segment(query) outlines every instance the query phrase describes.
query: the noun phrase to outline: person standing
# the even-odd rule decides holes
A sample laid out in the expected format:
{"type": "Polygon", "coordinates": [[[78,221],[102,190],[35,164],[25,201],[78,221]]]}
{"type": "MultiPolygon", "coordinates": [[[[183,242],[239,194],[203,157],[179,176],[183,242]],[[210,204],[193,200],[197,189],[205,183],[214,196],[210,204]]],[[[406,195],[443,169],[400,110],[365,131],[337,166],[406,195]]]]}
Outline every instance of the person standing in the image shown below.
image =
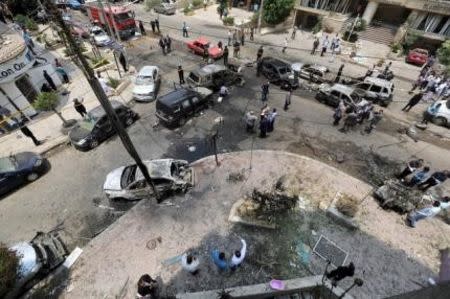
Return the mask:
{"type": "Polygon", "coordinates": [[[226,260],[225,257],[225,253],[223,252],[218,252],[220,251],[216,249],[212,251],[211,255],[214,263],[220,271],[224,271],[228,269],[228,265],[226,260]]]}
{"type": "Polygon", "coordinates": [[[420,190],[425,191],[429,189],[431,187],[439,185],[446,181],[450,176],[450,172],[448,171],[437,171],[432,174],[430,178],[429,178],[425,181],[417,185],[420,190]]]}
{"type": "Polygon", "coordinates": [[[241,238],[241,240],[242,246],[240,250],[236,250],[232,257],[230,265],[230,269],[233,271],[235,271],[242,263],[245,258],[246,254],[247,245],[245,240],[241,238]]]}
{"type": "Polygon", "coordinates": [[[296,31],[297,29],[295,25],[292,27],[291,38],[293,40],[295,40],[296,35],[296,31]]]}
{"type": "Polygon", "coordinates": [[[249,133],[253,133],[257,118],[254,113],[253,111],[248,111],[245,116],[246,130],[249,133]]]}
{"type": "Polygon", "coordinates": [[[159,18],[156,18],[154,22],[155,22],[155,26],[157,30],[158,34],[160,34],[160,27],[159,18]]]}
{"type": "Polygon", "coordinates": [[[204,11],[206,11],[207,10],[208,0],[203,0],[204,11]]]}
{"type": "Polygon", "coordinates": [[[240,37],[241,43],[241,45],[244,46],[245,42],[245,34],[243,29],[242,28],[240,37]]]}
{"type": "Polygon", "coordinates": [[[260,47],[257,52],[257,61],[258,61],[262,58],[264,51],[263,46],[260,46],[260,47]]]}
{"type": "Polygon", "coordinates": [[[228,66],[228,61],[229,51],[228,46],[225,46],[223,53],[223,61],[225,66],[228,66]]]}
{"type": "Polygon", "coordinates": [[[205,46],[203,50],[203,59],[207,64],[209,56],[208,47],[205,46]]]}
{"type": "Polygon", "coordinates": [[[263,138],[267,137],[267,133],[269,124],[268,118],[267,116],[263,114],[261,117],[260,123],[259,125],[260,133],[259,137],[262,138],[263,138]]]}
{"type": "Polygon", "coordinates": [[[432,218],[437,215],[441,210],[441,206],[440,208],[441,203],[438,201],[434,201],[431,207],[424,208],[417,211],[414,211],[408,214],[407,219],[408,225],[414,228],[415,227],[417,222],[424,219],[428,218],[432,218]]]}
{"type": "Polygon", "coordinates": [[[250,29],[250,41],[254,41],[254,28],[253,25],[250,29]]]}
{"type": "Polygon", "coordinates": [[[170,53],[171,51],[171,45],[172,41],[169,35],[167,34],[165,39],[165,43],[167,48],[167,53],[170,53]]]}
{"type": "Polygon", "coordinates": [[[66,84],[70,83],[69,77],[67,73],[62,66],[57,66],[55,69],[58,74],[60,75],[63,80],[64,83],[66,84]]]}
{"type": "Polygon", "coordinates": [[[74,98],[73,102],[74,104],[74,109],[80,114],[83,119],[86,114],[87,116],[87,111],[85,106],[82,104],[83,100],[84,99],[78,100],[78,98],[74,98]]]}
{"type": "Polygon", "coordinates": [[[220,19],[222,20],[224,11],[223,10],[223,9],[220,5],[217,9],[219,14],[220,19]]]}
{"type": "Polygon", "coordinates": [[[402,111],[409,112],[411,108],[418,104],[422,99],[424,94],[422,91],[414,95],[402,109],[402,111]]]}
{"type": "Polygon", "coordinates": [[[356,111],[350,111],[352,112],[348,113],[344,121],[344,126],[339,130],[342,132],[346,133],[351,129],[357,124],[357,114],[354,112],[356,111]]]}
{"type": "Polygon", "coordinates": [[[232,38],[232,34],[231,30],[228,30],[228,34],[227,32],[228,38],[228,46],[231,46],[232,38]]]}
{"type": "Polygon", "coordinates": [[[329,43],[328,35],[326,35],[322,42],[322,46],[321,55],[319,56],[324,56],[325,52],[326,53],[329,43]]]}
{"type": "Polygon", "coordinates": [[[27,137],[28,137],[32,140],[36,147],[42,144],[43,142],[38,140],[31,131],[26,125],[21,125],[20,128],[21,132],[27,137]]]}
{"type": "Polygon", "coordinates": [[[261,91],[262,96],[261,99],[264,104],[268,99],[269,90],[270,82],[268,81],[261,86],[262,93],[261,91]]]}
{"type": "Polygon", "coordinates": [[[156,32],[155,27],[155,21],[154,20],[150,21],[150,22],[153,34],[154,33],[156,32]]]}
{"type": "Polygon", "coordinates": [[[380,111],[370,112],[369,121],[370,121],[368,126],[366,127],[365,132],[369,135],[381,120],[383,116],[383,111],[382,109],[378,110],[380,111]]]}
{"type": "Polygon", "coordinates": [[[166,45],[163,37],[160,37],[159,42],[159,46],[161,47],[163,55],[166,55],[166,45]]]}
{"type": "Polygon", "coordinates": [[[222,41],[219,41],[217,45],[217,47],[221,50],[223,50],[223,45],[222,41]]]}
{"type": "Polygon", "coordinates": [[[146,32],[142,21],[139,21],[139,27],[141,34],[142,35],[146,35],[146,32]]]}
{"type": "Polygon", "coordinates": [[[55,91],[57,90],[57,88],[53,80],[49,74],[48,74],[46,70],[43,70],[43,75],[49,86],[55,91]]]}
{"type": "Polygon", "coordinates": [[[33,55],[37,55],[35,51],[34,50],[34,43],[32,39],[27,30],[27,29],[24,28],[22,34],[24,40],[27,47],[33,55]]]}
{"type": "Polygon", "coordinates": [[[128,71],[128,68],[127,61],[123,52],[124,51],[120,51],[119,57],[119,61],[122,66],[122,67],[125,73],[126,72],[128,71]]]}
{"type": "Polygon", "coordinates": [[[273,108],[272,112],[269,113],[268,120],[268,132],[272,132],[274,129],[274,125],[277,114],[277,112],[276,108],[273,108]]]}
{"type": "Polygon", "coordinates": [[[188,36],[189,38],[188,33],[188,28],[185,21],[184,23],[183,21],[183,25],[182,29],[183,33],[183,37],[187,38],[188,36]]]}
{"type": "Polygon", "coordinates": [[[232,34],[232,39],[233,45],[236,41],[237,43],[237,30],[235,29],[232,34]]]}
{"type": "Polygon", "coordinates": [[[233,45],[233,57],[235,58],[239,58],[240,46],[239,42],[237,41],[235,41],[233,45]]]}
{"type": "Polygon", "coordinates": [[[284,111],[287,111],[288,110],[291,103],[292,89],[291,87],[285,97],[284,107],[284,111]]]}
{"type": "Polygon", "coordinates": [[[341,78],[344,66],[344,64],[341,64],[341,65],[338,71],[337,75],[335,79],[335,83],[339,83],[340,82],[340,78],[341,78]]]}
{"type": "Polygon", "coordinates": [[[311,55],[315,55],[315,53],[317,49],[319,46],[320,42],[318,37],[316,37],[313,43],[313,49],[312,47],[311,55]]]}
{"type": "Polygon", "coordinates": [[[340,101],[334,112],[333,117],[334,119],[333,126],[338,126],[340,121],[342,118],[345,111],[345,105],[343,100],[340,100],[340,101]]]}
{"type": "Polygon", "coordinates": [[[284,42],[284,47],[282,49],[282,53],[286,53],[285,52],[288,46],[288,37],[285,37],[284,42]]]}
{"type": "Polygon", "coordinates": [[[417,160],[412,160],[408,162],[406,166],[401,173],[399,173],[396,177],[399,179],[404,179],[404,178],[423,166],[423,159],[415,159],[417,160]]]}
{"type": "Polygon", "coordinates": [[[181,85],[185,84],[184,75],[184,71],[181,65],[178,66],[178,71],[179,81],[180,85],[181,85]]]}
{"type": "Polygon", "coordinates": [[[62,66],[58,59],[56,57],[54,61],[55,63],[55,67],[62,67],[62,66]]]}
{"type": "Polygon", "coordinates": [[[196,257],[190,254],[186,254],[186,253],[182,255],[181,261],[181,265],[183,269],[193,275],[195,275],[197,274],[199,270],[198,270],[200,262],[199,261],[196,257]]]}

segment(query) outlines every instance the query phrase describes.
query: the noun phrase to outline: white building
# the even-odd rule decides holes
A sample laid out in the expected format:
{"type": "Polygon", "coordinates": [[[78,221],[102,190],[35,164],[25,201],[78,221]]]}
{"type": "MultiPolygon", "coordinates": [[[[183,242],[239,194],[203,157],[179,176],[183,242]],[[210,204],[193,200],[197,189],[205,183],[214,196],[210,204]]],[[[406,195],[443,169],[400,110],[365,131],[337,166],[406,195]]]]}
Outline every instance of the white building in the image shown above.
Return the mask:
{"type": "Polygon", "coordinates": [[[26,46],[21,33],[14,30],[3,24],[0,24],[0,102],[2,114],[9,114],[4,111],[10,111],[10,115],[2,115],[0,122],[0,127],[5,128],[14,123],[13,117],[19,119],[24,116],[31,117],[35,116],[37,112],[32,106],[45,80],[43,76],[43,70],[47,70],[47,72],[52,78],[54,82],[57,86],[61,85],[61,81],[56,73],[51,61],[39,57],[35,57],[26,46]]]}

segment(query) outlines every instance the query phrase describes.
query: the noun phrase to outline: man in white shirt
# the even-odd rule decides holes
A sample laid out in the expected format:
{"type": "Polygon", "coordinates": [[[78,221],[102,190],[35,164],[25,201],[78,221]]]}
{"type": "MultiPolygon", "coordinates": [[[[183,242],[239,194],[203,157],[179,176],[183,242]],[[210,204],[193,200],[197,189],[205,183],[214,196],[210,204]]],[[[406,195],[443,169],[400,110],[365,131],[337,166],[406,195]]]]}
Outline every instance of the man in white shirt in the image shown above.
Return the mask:
{"type": "Polygon", "coordinates": [[[246,248],[247,246],[245,240],[241,238],[242,247],[241,250],[236,250],[232,257],[230,265],[231,270],[236,270],[236,269],[243,261],[245,257],[246,253],[246,248]]]}
{"type": "Polygon", "coordinates": [[[181,264],[183,269],[190,273],[190,274],[195,275],[198,273],[199,261],[198,259],[190,254],[184,253],[181,259],[181,264]]]}
{"type": "Polygon", "coordinates": [[[427,218],[431,218],[437,215],[442,210],[441,203],[438,201],[434,201],[432,206],[430,207],[424,208],[415,212],[412,212],[408,214],[407,219],[408,223],[411,227],[415,227],[416,222],[427,218]]]}

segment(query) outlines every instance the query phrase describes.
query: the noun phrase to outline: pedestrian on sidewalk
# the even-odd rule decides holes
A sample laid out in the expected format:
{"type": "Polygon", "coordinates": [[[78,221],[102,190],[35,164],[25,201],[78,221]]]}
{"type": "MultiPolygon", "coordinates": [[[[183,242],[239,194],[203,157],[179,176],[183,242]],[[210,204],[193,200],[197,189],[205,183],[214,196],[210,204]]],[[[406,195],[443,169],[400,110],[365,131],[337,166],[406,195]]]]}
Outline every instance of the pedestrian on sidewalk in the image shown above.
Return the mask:
{"type": "Polygon", "coordinates": [[[227,37],[228,35],[228,46],[231,46],[232,42],[232,34],[231,30],[232,29],[228,30],[227,37]]]}
{"type": "Polygon", "coordinates": [[[428,178],[430,170],[430,167],[426,166],[422,168],[423,169],[415,174],[414,175],[406,184],[409,187],[413,187],[420,183],[425,181],[428,178]]]}
{"type": "Polygon", "coordinates": [[[222,7],[220,5],[217,9],[219,14],[220,19],[222,20],[224,12],[222,7]]]}
{"type": "Polygon", "coordinates": [[[198,273],[199,269],[198,270],[200,261],[194,256],[186,253],[182,255],[181,261],[181,265],[183,269],[193,275],[195,275],[198,273]]]}
{"type": "Polygon", "coordinates": [[[239,53],[240,55],[240,45],[238,41],[235,41],[233,45],[233,56],[234,58],[238,58],[240,57],[239,53]]]}
{"type": "Polygon", "coordinates": [[[318,37],[316,37],[313,43],[313,47],[311,53],[311,55],[315,55],[315,53],[318,47],[319,47],[320,41],[318,37]]]}
{"type": "Polygon", "coordinates": [[[257,118],[253,111],[248,111],[245,116],[246,130],[247,133],[254,133],[254,129],[256,122],[257,118]]]}
{"type": "Polygon", "coordinates": [[[230,269],[233,271],[235,271],[242,263],[245,258],[246,254],[247,245],[245,240],[241,238],[241,240],[242,246],[240,250],[236,250],[232,257],[230,265],[230,269]]]}
{"type": "Polygon", "coordinates": [[[158,34],[160,34],[160,27],[159,18],[156,18],[154,22],[155,22],[155,26],[157,30],[158,34]]]}
{"type": "Polygon", "coordinates": [[[442,210],[440,206],[442,204],[438,201],[434,201],[431,207],[424,208],[420,210],[416,211],[414,211],[408,214],[407,219],[408,225],[414,228],[415,227],[417,222],[421,220],[429,218],[433,218],[435,216],[442,210]]]}
{"type": "Polygon", "coordinates": [[[264,138],[268,135],[267,134],[269,123],[268,117],[265,115],[261,115],[261,118],[259,126],[260,132],[259,138],[264,138]]]}
{"type": "Polygon", "coordinates": [[[365,133],[370,134],[377,125],[382,119],[383,115],[383,110],[381,109],[378,111],[370,111],[369,121],[369,125],[367,127],[366,126],[365,133]]]}
{"type": "Polygon", "coordinates": [[[245,42],[245,34],[243,29],[242,28],[240,37],[241,43],[241,45],[244,46],[245,42]]]}
{"type": "Polygon", "coordinates": [[[339,83],[343,72],[344,64],[341,64],[341,65],[338,71],[337,75],[335,79],[335,83],[339,83]]]}
{"type": "Polygon", "coordinates": [[[228,46],[225,46],[223,53],[223,61],[225,66],[228,66],[228,61],[229,51],[228,46]]]}
{"type": "Polygon", "coordinates": [[[262,57],[264,52],[263,46],[260,46],[260,47],[257,52],[257,59],[255,60],[259,61],[262,57]]]}
{"type": "Polygon", "coordinates": [[[284,42],[284,47],[282,49],[282,53],[286,53],[285,52],[288,46],[288,37],[285,37],[284,42]]]}
{"type": "Polygon", "coordinates": [[[171,51],[171,45],[172,41],[169,35],[167,33],[165,40],[165,44],[167,49],[167,53],[170,53],[171,51]]]}
{"type": "Polygon", "coordinates": [[[70,83],[69,77],[67,73],[62,66],[57,66],[55,69],[56,71],[60,76],[65,84],[66,84],[70,83]]]}
{"type": "Polygon", "coordinates": [[[422,99],[424,94],[422,91],[414,95],[402,109],[402,111],[409,112],[411,108],[418,104],[422,99]]]}
{"type": "Polygon", "coordinates": [[[292,89],[292,87],[291,87],[285,97],[284,107],[284,111],[288,111],[289,107],[291,103],[292,89]]]}
{"type": "Polygon", "coordinates": [[[49,86],[55,91],[57,91],[57,88],[53,80],[49,74],[48,74],[46,70],[43,70],[43,75],[49,86]]]}
{"type": "Polygon", "coordinates": [[[328,35],[326,35],[322,42],[322,46],[321,55],[319,56],[324,56],[325,52],[326,53],[329,43],[328,35]]]}
{"type": "Polygon", "coordinates": [[[333,126],[338,126],[340,121],[342,118],[345,112],[345,104],[343,100],[340,100],[340,101],[334,112],[333,117],[334,119],[333,126]]]}
{"type": "Polygon", "coordinates": [[[418,183],[418,188],[423,191],[427,190],[431,187],[439,185],[446,181],[450,176],[450,172],[448,171],[437,171],[432,174],[430,178],[429,178],[425,181],[419,184],[418,183]]]}
{"type": "Polygon", "coordinates": [[[206,11],[207,10],[208,0],[203,0],[204,11],[206,11]]]}
{"type": "Polygon", "coordinates": [[[268,132],[272,132],[274,129],[274,125],[277,114],[277,109],[275,108],[273,108],[272,112],[269,113],[268,120],[268,132]]]}
{"type": "Polygon", "coordinates": [[[250,41],[254,41],[254,28],[255,27],[251,26],[250,31],[250,41]]]}
{"type": "Polygon", "coordinates": [[[410,94],[413,93],[416,88],[423,86],[424,83],[426,79],[425,75],[421,74],[420,74],[416,81],[415,80],[412,86],[412,88],[409,92],[410,94]]]}
{"type": "Polygon", "coordinates": [[[406,166],[403,170],[402,172],[395,176],[401,180],[423,166],[424,160],[422,159],[415,159],[417,160],[412,160],[408,162],[406,166]]]}
{"type": "Polygon", "coordinates": [[[155,29],[156,24],[155,26],[155,21],[154,20],[150,21],[150,22],[152,30],[152,31],[155,35],[156,30],[155,29]]]}
{"type": "Polygon", "coordinates": [[[32,140],[36,147],[42,144],[43,142],[38,140],[31,131],[26,125],[21,125],[20,128],[21,132],[27,137],[28,137],[32,140]]]}
{"type": "Polygon", "coordinates": [[[237,41],[237,31],[236,28],[233,32],[232,36],[232,40],[233,44],[237,41]]]}
{"type": "Polygon", "coordinates": [[[183,37],[187,37],[185,38],[189,37],[188,32],[188,25],[187,27],[186,22],[183,22],[183,26],[182,29],[183,33],[183,37]]]}
{"type": "Polygon", "coordinates": [[[57,58],[55,58],[54,63],[55,63],[55,67],[62,67],[62,65],[57,58]]]}
{"type": "Polygon", "coordinates": [[[295,25],[292,27],[291,38],[293,40],[295,40],[296,34],[297,29],[295,25]]]}
{"type": "Polygon", "coordinates": [[[79,98],[74,98],[73,102],[74,104],[74,109],[82,116],[80,117],[84,118],[86,114],[87,116],[87,111],[85,106],[81,103],[85,100],[83,98],[80,100],[77,99],[79,98]]]}
{"type": "Polygon", "coordinates": [[[270,83],[268,80],[266,83],[262,84],[261,89],[262,93],[261,91],[262,98],[261,96],[261,100],[264,104],[268,99],[268,97],[269,91],[270,83]]]}
{"type": "Polygon", "coordinates": [[[160,37],[159,42],[159,46],[161,47],[163,55],[166,55],[166,45],[164,41],[164,38],[162,37],[160,37]]]}
{"type": "Polygon", "coordinates": [[[143,34],[143,36],[146,35],[146,32],[142,21],[139,21],[139,28],[142,36],[143,34]]]}
{"type": "Polygon", "coordinates": [[[148,274],[143,274],[138,281],[137,286],[137,297],[140,298],[149,298],[151,299],[158,298],[158,283],[156,280],[152,279],[150,275],[148,274]]]}
{"type": "Polygon", "coordinates": [[[178,71],[179,81],[180,85],[181,85],[185,84],[184,75],[184,71],[181,65],[178,66],[178,71]]]}
{"type": "Polygon", "coordinates": [[[218,48],[222,50],[223,50],[223,45],[222,41],[219,41],[217,45],[218,48]]]}
{"type": "Polygon", "coordinates": [[[119,57],[119,61],[125,73],[126,72],[128,71],[128,67],[126,58],[123,51],[120,51],[119,57]]]}
{"type": "Polygon", "coordinates": [[[214,263],[221,272],[224,271],[226,271],[228,269],[228,265],[225,257],[225,253],[220,251],[216,249],[212,251],[211,255],[214,263]]]}

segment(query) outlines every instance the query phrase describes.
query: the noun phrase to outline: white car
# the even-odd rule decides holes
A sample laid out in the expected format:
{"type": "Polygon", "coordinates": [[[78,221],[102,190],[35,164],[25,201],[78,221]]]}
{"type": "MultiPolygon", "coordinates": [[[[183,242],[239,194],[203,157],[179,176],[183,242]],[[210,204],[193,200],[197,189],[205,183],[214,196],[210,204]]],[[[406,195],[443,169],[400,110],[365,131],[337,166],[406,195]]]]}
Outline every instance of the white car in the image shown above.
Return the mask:
{"type": "Polygon", "coordinates": [[[134,85],[133,92],[132,91],[134,100],[139,101],[151,101],[156,99],[157,92],[159,89],[161,82],[161,78],[159,68],[155,66],[144,66],[139,72],[136,78],[134,85]]]}
{"type": "MultiPolygon", "coordinates": [[[[185,192],[194,185],[194,173],[188,162],[184,160],[166,159],[156,159],[158,160],[143,161],[148,170],[154,184],[159,194],[163,195],[172,192],[177,192],[181,191],[185,192]]],[[[152,187],[147,184],[145,179],[136,164],[124,166],[111,171],[107,176],[103,187],[106,194],[111,199],[118,198],[130,200],[136,200],[151,196],[153,195],[152,187]]]]}
{"type": "Polygon", "coordinates": [[[95,44],[98,46],[104,46],[112,42],[111,38],[108,35],[101,27],[97,26],[93,26],[90,30],[90,35],[94,40],[95,44]]]}
{"type": "Polygon", "coordinates": [[[430,105],[424,113],[424,118],[440,126],[449,126],[450,128],[450,100],[439,100],[441,101],[437,101],[430,105]]]}

